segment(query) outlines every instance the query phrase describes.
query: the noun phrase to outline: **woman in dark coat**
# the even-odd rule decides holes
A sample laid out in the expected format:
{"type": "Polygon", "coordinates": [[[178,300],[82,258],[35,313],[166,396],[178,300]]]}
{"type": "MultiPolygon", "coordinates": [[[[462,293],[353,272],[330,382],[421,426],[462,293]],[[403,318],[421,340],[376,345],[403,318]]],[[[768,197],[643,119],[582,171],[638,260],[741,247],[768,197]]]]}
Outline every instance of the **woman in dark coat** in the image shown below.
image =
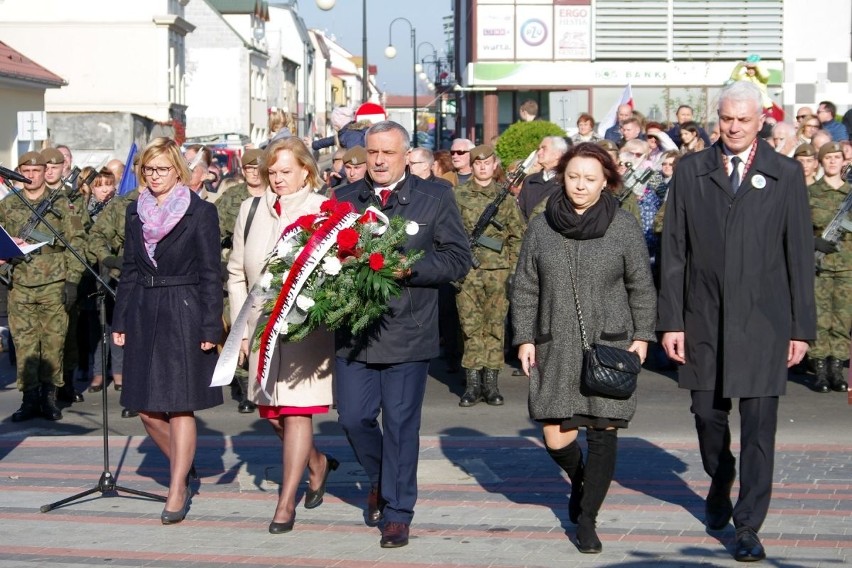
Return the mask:
{"type": "Polygon", "coordinates": [[[140,155],[139,165],[146,187],[127,208],[124,258],[113,320],[113,337],[116,344],[124,347],[124,385],[120,402],[124,407],[138,409],[147,432],[169,460],[171,476],[167,501],[161,516],[163,525],[179,522],[186,516],[190,495],[188,481],[196,446],[196,426],[193,412],[223,404],[222,391],[208,387],[217,359],[215,346],[222,336],[222,292],[220,274],[218,217],[214,206],[203,201],[183,184],[191,175],[176,143],[172,139],[156,138],[140,155]]]}
{"type": "Polygon", "coordinates": [[[542,424],[547,452],[571,479],[572,490],[569,502],[569,518],[578,525],[577,548],[584,553],[601,553],[602,545],[596,533],[596,518],[614,474],[617,445],[617,429],[627,427],[636,407],[636,394],[624,400],[588,395],[581,391],[582,345],[571,275],[575,282],[588,342],[605,344],[633,351],[644,361],[649,341],[654,340],[656,294],[650,273],[648,253],[640,227],[633,215],[621,209],[612,193],[622,184],[614,162],[605,149],[593,143],[582,143],[568,150],[557,165],[557,174],[563,178],[565,190],[550,198],[545,213],[531,220],[522,247],[514,280],[511,302],[515,344],[519,345],[519,358],[530,381],[528,405],[531,417],[542,424]],[[588,448],[585,466],[577,437],[579,427],[585,427],[588,448]]]}

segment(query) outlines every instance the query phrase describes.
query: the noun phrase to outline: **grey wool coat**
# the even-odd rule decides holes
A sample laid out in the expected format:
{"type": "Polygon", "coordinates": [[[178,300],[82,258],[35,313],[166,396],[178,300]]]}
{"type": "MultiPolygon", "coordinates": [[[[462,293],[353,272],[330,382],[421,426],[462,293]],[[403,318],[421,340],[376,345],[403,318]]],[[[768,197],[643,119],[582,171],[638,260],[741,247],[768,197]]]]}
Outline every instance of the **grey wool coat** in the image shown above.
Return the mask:
{"type": "Polygon", "coordinates": [[[536,348],[536,367],[530,371],[528,404],[530,416],[536,420],[565,419],[577,414],[627,420],[632,419],[636,406],[636,394],[625,400],[582,395],[580,391],[580,377],[582,365],[582,344],[569,271],[568,257],[575,272],[578,294],[588,341],[627,348],[633,340],[655,341],[656,293],[649,267],[649,258],[641,230],[635,218],[624,210],[618,210],[605,235],[596,239],[570,241],[550,227],[544,214],[535,217],[530,223],[523,242],[513,283],[511,309],[515,344],[534,343],[536,348]]]}

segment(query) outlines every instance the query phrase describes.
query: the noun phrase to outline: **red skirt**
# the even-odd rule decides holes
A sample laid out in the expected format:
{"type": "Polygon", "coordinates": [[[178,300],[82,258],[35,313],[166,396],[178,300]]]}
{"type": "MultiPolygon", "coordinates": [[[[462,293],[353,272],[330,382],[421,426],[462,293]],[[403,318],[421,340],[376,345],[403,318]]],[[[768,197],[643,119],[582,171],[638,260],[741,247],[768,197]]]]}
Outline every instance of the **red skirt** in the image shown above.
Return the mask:
{"type": "Polygon", "coordinates": [[[304,407],[286,406],[273,406],[257,405],[260,418],[273,419],[283,416],[298,415],[305,415],[324,414],[329,412],[329,405],[304,407]]]}

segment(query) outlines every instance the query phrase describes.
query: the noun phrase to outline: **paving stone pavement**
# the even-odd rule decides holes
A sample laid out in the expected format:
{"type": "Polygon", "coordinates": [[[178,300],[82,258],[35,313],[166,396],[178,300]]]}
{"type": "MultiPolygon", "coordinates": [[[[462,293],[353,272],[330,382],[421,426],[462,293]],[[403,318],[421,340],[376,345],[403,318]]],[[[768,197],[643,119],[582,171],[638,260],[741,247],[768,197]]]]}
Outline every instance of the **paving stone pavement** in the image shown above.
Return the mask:
{"type": "MultiPolygon", "coordinates": [[[[275,506],[280,472],[280,446],[272,436],[201,436],[196,461],[201,477],[187,520],[175,526],[161,526],[159,519],[162,503],[127,495],[95,495],[43,514],[39,507],[94,486],[104,469],[102,439],[92,436],[4,436],[0,443],[0,567],[146,566],[151,567],[287,566],[292,567],[342,566],[355,568],[616,566],[635,567],[732,566],[733,528],[708,532],[702,524],[703,498],[709,485],[695,444],[685,441],[653,441],[625,433],[620,440],[616,477],[599,517],[599,532],[605,548],[601,555],[581,555],[572,544],[575,528],[566,517],[568,482],[548,457],[537,439],[522,437],[470,437],[449,432],[442,436],[424,436],[421,445],[418,504],[409,547],[391,550],[379,548],[380,531],[362,523],[367,481],[343,436],[317,436],[317,446],[341,460],[341,468],[331,475],[323,506],[310,510],[298,507],[294,532],[273,536],[266,531],[275,506]]],[[[769,556],[764,565],[788,568],[849,566],[852,561],[852,444],[780,444],[778,448],[773,504],[761,535],[769,556]]],[[[149,441],[139,436],[110,437],[110,470],[124,487],[164,494],[168,468],[164,459],[149,441]]]]}

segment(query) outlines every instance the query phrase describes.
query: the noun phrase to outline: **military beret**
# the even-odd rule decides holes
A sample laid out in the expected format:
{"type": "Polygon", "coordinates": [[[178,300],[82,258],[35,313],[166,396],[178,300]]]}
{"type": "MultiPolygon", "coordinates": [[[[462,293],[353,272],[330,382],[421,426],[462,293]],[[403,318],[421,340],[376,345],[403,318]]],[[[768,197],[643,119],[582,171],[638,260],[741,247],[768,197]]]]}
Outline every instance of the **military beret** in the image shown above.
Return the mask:
{"type": "Polygon", "coordinates": [[[816,156],[816,149],[812,144],[808,143],[804,143],[799,145],[794,152],[794,157],[804,156],[811,157],[816,156]]]}
{"type": "Polygon", "coordinates": [[[41,154],[46,164],[64,164],[64,156],[58,149],[52,148],[47,148],[42,150],[41,154]]]}
{"type": "Polygon", "coordinates": [[[241,162],[242,166],[259,166],[261,162],[261,158],[263,155],[264,151],[260,149],[256,149],[252,148],[254,149],[249,149],[244,152],[241,158],[241,162]]]}
{"type": "Polygon", "coordinates": [[[345,152],[342,159],[344,164],[355,165],[359,165],[366,164],[367,160],[367,153],[364,147],[356,145],[345,152]]]}
{"type": "Polygon", "coordinates": [[[614,152],[618,152],[618,148],[616,144],[612,141],[607,139],[598,140],[597,144],[601,147],[608,151],[614,152]]]}
{"type": "Polygon", "coordinates": [[[820,149],[818,155],[818,160],[822,160],[827,154],[832,153],[842,153],[842,148],[840,144],[836,142],[828,142],[823,145],[820,149]]]}
{"type": "Polygon", "coordinates": [[[494,150],[492,146],[487,144],[483,144],[473,148],[470,153],[471,158],[471,162],[478,160],[484,160],[494,155],[494,150]]]}
{"type": "Polygon", "coordinates": [[[40,153],[35,151],[31,151],[24,154],[19,158],[18,163],[18,167],[25,165],[39,165],[44,166],[46,163],[44,159],[40,153]]]}

